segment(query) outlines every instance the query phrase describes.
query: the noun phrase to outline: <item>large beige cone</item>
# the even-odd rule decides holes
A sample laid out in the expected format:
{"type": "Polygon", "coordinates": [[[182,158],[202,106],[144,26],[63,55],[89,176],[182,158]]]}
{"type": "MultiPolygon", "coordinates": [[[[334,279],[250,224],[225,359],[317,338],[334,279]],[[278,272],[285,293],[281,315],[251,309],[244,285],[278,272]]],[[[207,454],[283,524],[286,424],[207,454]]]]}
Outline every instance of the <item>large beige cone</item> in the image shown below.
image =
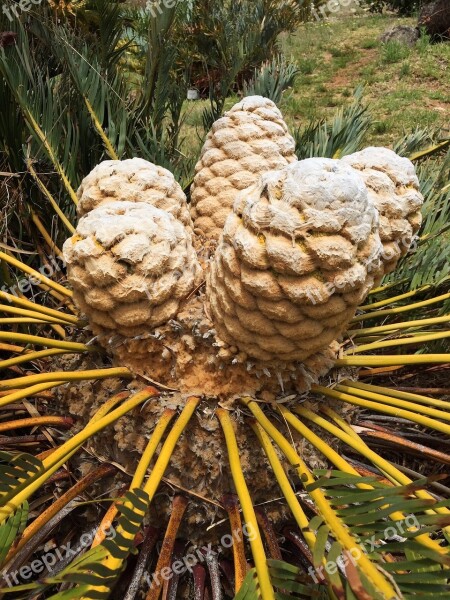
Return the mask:
{"type": "Polygon", "coordinates": [[[271,100],[258,96],[246,98],[237,104],[213,125],[202,150],[200,159],[196,166],[191,198],[191,212],[195,230],[207,239],[218,240],[228,216],[232,209],[237,192],[245,189],[257,181],[260,175],[269,170],[278,169],[296,160],[294,140],[289,133],[280,111],[271,100]]]}
{"type": "Polygon", "coordinates": [[[146,203],[170,213],[187,227],[191,229],[192,225],[185,194],[171,172],[164,168],[153,164],[141,158],[134,158],[121,161],[113,160],[104,161],[98,165],[84,178],[78,191],[78,214],[82,216],[100,206],[111,202],[122,201],[146,203]]]}
{"type": "Polygon", "coordinates": [[[171,215],[146,203],[126,202],[115,202],[99,206],[80,219],[75,235],[64,243],[64,256],[68,269],[68,279],[74,291],[74,300],[81,310],[87,315],[95,333],[107,335],[117,333],[127,338],[149,332],[152,328],[167,322],[177,314],[181,303],[201,280],[201,271],[192,243],[191,236],[184,226],[171,215]]]}
{"type": "Polygon", "coordinates": [[[343,162],[360,171],[369,192],[369,196],[380,213],[380,235],[383,245],[383,251],[384,273],[390,273],[395,269],[399,259],[407,253],[415,235],[419,230],[422,220],[421,209],[424,199],[419,190],[419,181],[416,175],[414,165],[406,158],[401,157],[391,150],[384,148],[369,147],[361,151],[343,158],[343,162]]]}
{"type": "Polygon", "coordinates": [[[263,361],[302,361],[325,348],[341,334],[380,274],[382,247],[378,231],[378,214],[369,198],[363,179],[357,171],[337,160],[314,158],[292,164],[281,170],[265,174],[257,184],[239,196],[225,226],[222,238],[212,261],[207,290],[211,316],[219,338],[250,356],[263,361]]]}

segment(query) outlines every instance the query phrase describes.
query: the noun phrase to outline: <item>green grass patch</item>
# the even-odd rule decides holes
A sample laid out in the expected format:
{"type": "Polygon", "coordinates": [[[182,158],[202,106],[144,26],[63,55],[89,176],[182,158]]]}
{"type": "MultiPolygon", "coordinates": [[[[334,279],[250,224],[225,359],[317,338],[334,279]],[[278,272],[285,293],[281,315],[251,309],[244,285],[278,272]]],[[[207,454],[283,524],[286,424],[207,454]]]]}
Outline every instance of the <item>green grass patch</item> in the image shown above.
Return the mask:
{"type": "Polygon", "coordinates": [[[298,76],[293,89],[283,101],[281,107],[289,125],[296,126],[312,118],[331,118],[337,107],[349,103],[354,89],[359,85],[364,85],[364,96],[370,107],[373,123],[367,143],[388,146],[405,133],[416,127],[431,126],[448,130],[448,115],[450,111],[450,92],[447,81],[448,66],[450,62],[450,43],[430,44],[429,38],[423,36],[413,48],[397,42],[382,44],[378,41],[382,33],[398,24],[415,25],[416,20],[412,18],[399,18],[390,14],[372,15],[366,14],[338,16],[325,23],[311,23],[302,26],[296,34],[284,37],[281,43],[282,50],[300,64],[302,73],[298,76]]]}
{"type": "Polygon", "coordinates": [[[407,45],[394,40],[392,40],[382,45],[382,62],[387,64],[396,63],[408,58],[410,53],[410,49],[407,45]]]}
{"type": "Polygon", "coordinates": [[[363,49],[371,49],[375,48],[379,46],[379,44],[378,40],[374,39],[367,39],[363,41],[360,46],[363,49]]]}
{"type": "Polygon", "coordinates": [[[300,73],[304,74],[305,75],[309,75],[313,73],[316,68],[317,64],[316,60],[314,59],[310,59],[304,58],[306,59],[301,59],[298,64],[300,73]]]}

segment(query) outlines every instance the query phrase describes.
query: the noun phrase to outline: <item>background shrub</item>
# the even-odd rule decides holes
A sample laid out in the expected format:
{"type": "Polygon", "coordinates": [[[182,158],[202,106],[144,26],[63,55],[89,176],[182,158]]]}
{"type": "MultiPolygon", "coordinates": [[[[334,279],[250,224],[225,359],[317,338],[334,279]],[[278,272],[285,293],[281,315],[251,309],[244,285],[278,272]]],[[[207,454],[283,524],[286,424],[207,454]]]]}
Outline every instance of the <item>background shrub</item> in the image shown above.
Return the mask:
{"type": "Polygon", "coordinates": [[[384,10],[393,10],[397,12],[401,15],[412,15],[424,4],[426,4],[428,0],[360,0],[360,4],[365,7],[368,7],[371,12],[376,12],[380,13],[384,10]]]}

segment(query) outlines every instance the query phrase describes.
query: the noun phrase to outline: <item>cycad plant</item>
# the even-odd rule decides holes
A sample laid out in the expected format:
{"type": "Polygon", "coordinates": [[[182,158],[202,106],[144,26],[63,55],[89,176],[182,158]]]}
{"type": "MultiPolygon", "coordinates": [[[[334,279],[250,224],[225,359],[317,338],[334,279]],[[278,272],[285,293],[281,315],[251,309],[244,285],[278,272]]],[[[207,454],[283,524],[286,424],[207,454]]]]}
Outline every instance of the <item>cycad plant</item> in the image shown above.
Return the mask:
{"type": "MultiPolygon", "coordinates": [[[[284,346],[268,346],[271,309],[289,315],[290,295],[273,308],[274,296],[259,304],[251,323],[238,303],[260,301],[257,278],[244,279],[271,240],[263,214],[234,203],[234,215],[216,215],[224,207],[229,213],[244,178],[251,186],[248,196],[257,208],[268,194],[282,194],[280,175],[298,178],[295,148],[281,117],[269,101],[247,99],[212,128],[197,168],[192,197],[194,223],[176,179],[162,167],[179,165],[159,121],[131,118],[121,67],[111,73],[103,66],[121,58],[74,47],[67,38],[72,28],[52,32],[63,40],[48,63],[52,73],[34,69],[37,30],[31,38],[17,23],[17,43],[4,49],[0,58],[2,121],[1,435],[0,516],[1,595],[15,598],[431,598],[449,596],[449,489],[446,487],[449,347],[448,222],[449,190],[449,142],[421,132],[406,137],[396,147],[398,153],[414,159],[424,198],[423,223],[410,251],[360,305],[338,342],[319,357],[311,352],[320,334],[291,335],[289,323],[284,328],[284,346]],[[268,134],[249,138],[239,148],[251,152],[251,166],[220,176],[228,166],[223,137],[250,123],[268,134]],[[98,253],[114,226],[134,242],[122,255],[114,244],[98,253]],[[221,266],[238,254],[239,272],[221,277],[221,266]],[[223,201],[211,210],[202,202],[223,192],[223,201]],[[123,283],[145,262],[139,282],[123,283]],[[251,324],[242,340],[233,323],[251,324]],[[245,216],[248,228],[239,232],[233,224],[245,216]],[[209,273],[208,259],[214,257],[206,289],[202,273],[209,273]],[[298,354],[292,362],[282,356],[290,352],[298,354]],[[252,253],[239,236],[247,235],[252,253]],[[71,286],[67,285],[65,263],[67,261],[71,286]]],[[[359,151],[369,125],[360,104],[307,134],[315,150],[304,155],[339,158],[359,151]]],[[[279,262],[313,249],[324,235],[291,245],[288,254],[273,253],[269,273],[279,272],[279,262]]],[[[341,168],[364,196],[364,181],[348,165],[341,168]]]]}

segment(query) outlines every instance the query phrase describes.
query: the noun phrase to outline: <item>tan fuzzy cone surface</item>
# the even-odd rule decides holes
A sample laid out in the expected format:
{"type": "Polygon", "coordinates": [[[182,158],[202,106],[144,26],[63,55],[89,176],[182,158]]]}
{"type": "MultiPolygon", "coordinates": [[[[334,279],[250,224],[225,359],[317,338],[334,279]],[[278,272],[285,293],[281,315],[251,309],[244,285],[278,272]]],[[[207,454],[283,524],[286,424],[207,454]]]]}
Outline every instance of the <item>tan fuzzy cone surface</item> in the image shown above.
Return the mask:
{"type": "Polygon", "coordinates": [[[302,361],[326,347],[341,334],[372,286],[382,267],[380,259],[382,248],[378,232],[378,214],[370,200],[360,173],[336,160],[315,158],[295,163],[281,170],[265,174],[258,183],[238,197],[232,214],[228,217],[220,244],[212,261],[207,293],[212,318],[219,338],[250,356],[265,361],[302,361]]]}
{"type": "Polygon", "coordinates": [[[415,172],[414,165],[406,158],[401,157],[391,150],[384,148],[369,147],[357,153],[344,157],[342,161],[358,170],[362,175],[369,192],[369,196],[380,214],[380,235],[383,246],[384,273],[390,273],[395,269],[399,259],[408,252],[415,234],[419,231],[422,220],[421,209],[424,199],[419,190],[419,182],[415,172]]]}
{"type": "Polygon", "coordinates": [[[122,201],[146,203],[170,213],[187,227],[191,227],[192,223],[184,192],[170,171],[140,158],[134,158],[121,161],[113,160],[104,161],[98,165],[84,178],[78,191],[78,213],[81,217],[95,208],[110,202],[122,201]]]}
{"type": "Polygon", "coordinates": [[[125,202],[116,202],[99,206],[80,219],[75,235],[64,243],[64,255],[68,269],[68,279],[74,291],[74,301],[88,317],[95,332],[105,334],[119,333],[126,338],[145,333],[156,326],[166,322],[175,316],[182,302],[201,280],[201,272],[189,233],[172,215],[145,203],[125,202]]]}
{"type": "Polygon", "coordinates": [[[247,188],[257,181],[260,175],[269,170],[278,169],[296,160],[294,140],[289,133],[280,111],[271,100],[258,96],[246,98],[237,104],[220,119],[214,123],[205,143],[196,170],[191,197],[191,212],[195,230],[207,239],[218,240],[228,216],[232,209],[237,192],[247,188]]]}

